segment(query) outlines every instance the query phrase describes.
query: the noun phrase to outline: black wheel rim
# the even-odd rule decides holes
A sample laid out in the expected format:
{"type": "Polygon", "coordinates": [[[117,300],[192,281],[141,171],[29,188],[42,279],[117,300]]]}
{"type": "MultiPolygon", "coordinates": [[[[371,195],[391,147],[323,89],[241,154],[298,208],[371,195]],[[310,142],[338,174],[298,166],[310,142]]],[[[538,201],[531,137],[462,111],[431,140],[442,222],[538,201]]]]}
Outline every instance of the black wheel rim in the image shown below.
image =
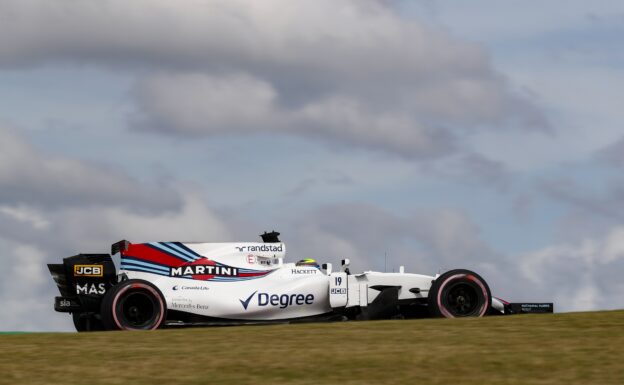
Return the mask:
{"type": "Polygon", "coordinates": [[[119,319],[123,326],[134,329],[149,329],[153,327],[159,315],[159,306],[152,294],[142,290],[129,292],[120,300],[117,306],[117,312],[119,319]]]}
{"type": "Polygon", "coordinates": [[[460,281],[450,285],[444,290],[443,297],[443,305],[454,317],[463,317],[476,315],[479,311],[483,303],[483,297],[480,293],[479,289],[472,283],[460,281]]]}

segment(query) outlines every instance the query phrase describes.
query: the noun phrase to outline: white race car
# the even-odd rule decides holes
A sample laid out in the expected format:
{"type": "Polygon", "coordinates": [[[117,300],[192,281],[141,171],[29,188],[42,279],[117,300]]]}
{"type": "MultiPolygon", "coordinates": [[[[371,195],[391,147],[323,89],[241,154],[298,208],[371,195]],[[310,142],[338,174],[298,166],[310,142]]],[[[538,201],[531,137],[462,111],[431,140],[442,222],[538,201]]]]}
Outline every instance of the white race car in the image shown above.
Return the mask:
{"type": "Polygon", "coordinates": [[[286,245],[278,240],[279,232],[264,232],[261,243],[200,243],[156,242],[133,244],[125,240],[113,244],[111,254],[120,256],[118,269],[109,254],[81,254],[64,259],[63,263],[47,265],[62,295],[55,298],[55,311],[72,313],[75,328],[79,331],[106,330],[146,330],[164,327],[309,321],[361,320],[427,317],[476,317],[522,313],[549,313],[553,311],[553,303],[509,303],[492,296],[486,282],[477,273],[461,269],[434,276],[406,273],[401,266],[399,273],[365,272],[351,275],[348,260],[343,260],[341,268],[334,272],[332,264],[317,265],[316,261],[307,259],[294,263],[284,263],[286,245]]]}

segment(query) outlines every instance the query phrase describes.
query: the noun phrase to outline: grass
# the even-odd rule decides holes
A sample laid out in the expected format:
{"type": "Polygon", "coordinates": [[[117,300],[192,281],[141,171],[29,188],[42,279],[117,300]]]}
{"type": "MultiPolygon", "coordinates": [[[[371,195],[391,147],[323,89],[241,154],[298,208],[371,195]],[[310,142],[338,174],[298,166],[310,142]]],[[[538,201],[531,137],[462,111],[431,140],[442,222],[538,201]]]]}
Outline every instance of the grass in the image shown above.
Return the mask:
{"type": "Polygon", "coordinates": [[[452,320],[446,319],[385,321],[182,329],[150,332],[52,333],[0,335],[0,384],[167,384],[401,384],[602,384],[624,384],[624,311],[610,311],[452,320]]]}

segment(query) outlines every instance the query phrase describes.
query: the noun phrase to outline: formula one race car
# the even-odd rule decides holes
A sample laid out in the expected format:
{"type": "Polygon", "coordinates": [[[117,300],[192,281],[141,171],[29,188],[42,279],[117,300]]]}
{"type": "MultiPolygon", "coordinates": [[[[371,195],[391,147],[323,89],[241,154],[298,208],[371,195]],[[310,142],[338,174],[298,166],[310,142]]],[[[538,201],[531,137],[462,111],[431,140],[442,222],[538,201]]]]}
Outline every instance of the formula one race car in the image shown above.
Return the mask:
{"type": "Polygon", "coordinates": [[[133,244],[124,240],[112,245],[111,254],[81,254],[63,259],[63,264],[49,264],[49,269],[61,293],[55,300],[55,311],[72,313],[75,328],[79,331],[108,330],[146,330],[164,327],[311,321],[361,320],[427,317],[476,317],[522,313],[553,313],[553,303],[509,303],[492,296],[486,282],[477,274],[468,270],[453,270],[433,276],[405,273],[403,267],[396,273],[366,272],[351,275],[348,260],[343,260],[339,271],[333,271],[331,264],[318,265],[315,260],[307,259],[294,263],[284,263],[285,245],[279,241],[277,232],[261,234],[264,243],[200,243],[156,242],[133,244]],[[112,256],[120,254],[120,266],[117,270],[112,256]]]}

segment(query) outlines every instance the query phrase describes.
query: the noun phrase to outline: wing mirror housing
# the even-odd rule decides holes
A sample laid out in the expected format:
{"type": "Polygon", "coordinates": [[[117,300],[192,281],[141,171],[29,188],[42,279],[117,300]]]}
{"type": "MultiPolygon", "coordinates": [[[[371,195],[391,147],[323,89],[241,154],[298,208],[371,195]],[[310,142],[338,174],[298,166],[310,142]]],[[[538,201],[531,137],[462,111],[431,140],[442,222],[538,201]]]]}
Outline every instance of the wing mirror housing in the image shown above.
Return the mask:
{"type": "Polygon", "coordinates": [[[342,259],[341,264],[341,271],[344,272],[348,272],[349,270],[350,263],[350,259],[346,258],[347,259],[342,259]]]}

